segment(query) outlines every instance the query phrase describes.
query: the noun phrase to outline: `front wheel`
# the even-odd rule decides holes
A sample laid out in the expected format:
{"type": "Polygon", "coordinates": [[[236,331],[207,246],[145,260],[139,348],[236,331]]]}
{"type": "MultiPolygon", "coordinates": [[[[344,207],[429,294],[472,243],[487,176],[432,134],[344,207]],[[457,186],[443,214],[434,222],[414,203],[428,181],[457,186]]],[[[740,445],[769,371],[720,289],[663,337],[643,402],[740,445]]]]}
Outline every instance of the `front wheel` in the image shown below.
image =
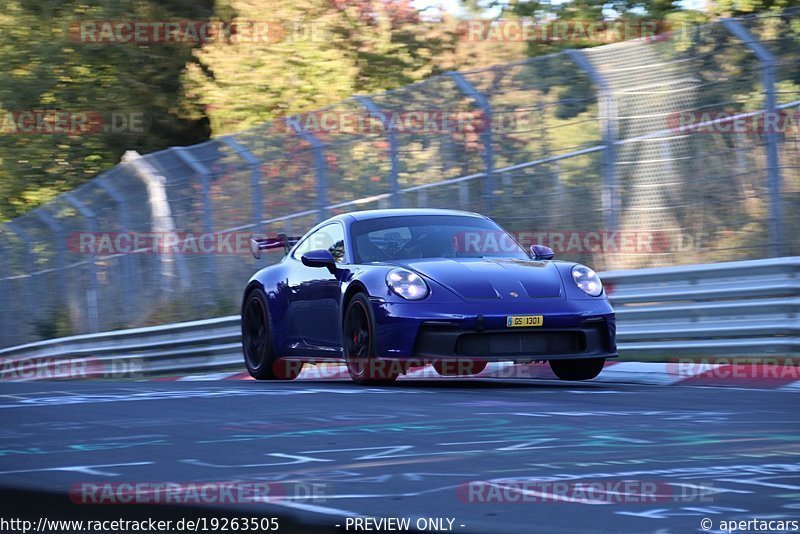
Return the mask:
{"type": "Polygon", "coordinates": [[[374,319],[369,301],[366,295],[362,293],[356,293],[348,303],[343,320],[343,346],[346,365],[349,373],[354,382],[361,384],[375,384],[390,383],[397,379],[400,373],[396,362],[376,359],[376,352],[374,319]]]}
{"type": "Polygon", "coordinates": [[[587,359],[550,360],[549,364],[552,370],[557,377],[562,380],[578,381],[585,380],[589,380],[597,377],[604,367],[605,358],[590,358],[587,359]]]}
{"type": "Polygon", "coordinates": [[[256,288],[248,293],[243,307],[241,320],[243,349],[245,365],[250,375],[257,380],[291,380],[297,377],[302,370],[303,362],[296,362],[277,358],[274,351],[272,340],[269,315],[266,296],[261,288],[256,288]]]}

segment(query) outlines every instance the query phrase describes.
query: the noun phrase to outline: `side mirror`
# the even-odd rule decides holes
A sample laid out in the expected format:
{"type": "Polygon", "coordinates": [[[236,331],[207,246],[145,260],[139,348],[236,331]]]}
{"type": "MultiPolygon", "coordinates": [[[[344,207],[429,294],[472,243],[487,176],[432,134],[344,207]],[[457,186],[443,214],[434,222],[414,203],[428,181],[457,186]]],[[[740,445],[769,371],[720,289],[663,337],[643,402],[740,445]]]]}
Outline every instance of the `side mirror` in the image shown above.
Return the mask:
{"type": "Polygon", "coordinates": [[[549,260],[553,259],[554,255],[554,251],[550,248],[546,246],[534,244],[530,246],[530,250],[532,258],[538,260],[549,260]]]}
{"type": "Polygon", "coordinates": [[[307,252],[300,257],[303,264],[309,267],[327,267],[332,273],[335,269],[335,259],[329,250],[323,249],[316,250],[312,250],[307,252]]]}

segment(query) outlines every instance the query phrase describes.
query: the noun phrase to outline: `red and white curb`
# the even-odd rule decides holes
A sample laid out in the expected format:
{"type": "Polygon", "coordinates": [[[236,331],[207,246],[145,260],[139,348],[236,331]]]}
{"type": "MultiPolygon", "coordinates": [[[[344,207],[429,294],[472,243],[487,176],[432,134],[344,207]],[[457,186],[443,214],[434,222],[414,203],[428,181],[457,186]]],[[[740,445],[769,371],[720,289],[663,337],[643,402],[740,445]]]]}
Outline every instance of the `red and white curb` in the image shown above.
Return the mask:
{"type": "MultiPolygon", "coordinates": [[[[613,362],[606,362],[603,372],[591,382],[612,383],[626,383],[656,385],[729,386],[775,389],[800,392],[800,366],[721,364],[695,363],[613,362]]],[[[508,362],[490,362],[481,373],[457,378],[461,380],[489,378],[558,380],[547,364],[515,364],[508,362]]],[[[350,377],[344,364],[305,365],[296,381],[315,380],[349,381],[350,377]]],[[[224,372],[152,379],[156,381],[194,381],[253,380],[247,372],[224,372]]],[[[412,368],[407,374],[399,376],[398,380],[439,379],[443,378],[430,365],[412,368]]]]}

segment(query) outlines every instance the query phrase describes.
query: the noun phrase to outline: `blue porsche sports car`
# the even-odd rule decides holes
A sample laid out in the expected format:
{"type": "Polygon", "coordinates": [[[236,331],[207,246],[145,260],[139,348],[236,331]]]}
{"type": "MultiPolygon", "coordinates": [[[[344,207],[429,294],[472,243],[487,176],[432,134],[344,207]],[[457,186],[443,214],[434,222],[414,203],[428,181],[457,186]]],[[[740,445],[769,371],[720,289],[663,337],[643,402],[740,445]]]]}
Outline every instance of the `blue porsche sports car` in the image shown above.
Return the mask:
{"type": "Polygon", "coordinates": [[[489,361],[548,362],[556,376],[565,380],[587,380],[598,376],[606,358],[616,357],[615,316],[594,270],[573,262],[553,261],[553,250],[533,244],[529,253],[491,219],[477,214],[439,209],[400,209],[355,212],[336,216],[317,225],[304,236],[253,240],[253,254],[258,258],[263,250],[282,247],[287,253],[281,262],[258,271],[248,282],[242,304],[243,353],[247,369],[255,379],[295,379],[305,362],[344,361],[353,380],[359,383],[389,382],[414,365],[431,363],[441,375],[478,374],[489,361]]]}

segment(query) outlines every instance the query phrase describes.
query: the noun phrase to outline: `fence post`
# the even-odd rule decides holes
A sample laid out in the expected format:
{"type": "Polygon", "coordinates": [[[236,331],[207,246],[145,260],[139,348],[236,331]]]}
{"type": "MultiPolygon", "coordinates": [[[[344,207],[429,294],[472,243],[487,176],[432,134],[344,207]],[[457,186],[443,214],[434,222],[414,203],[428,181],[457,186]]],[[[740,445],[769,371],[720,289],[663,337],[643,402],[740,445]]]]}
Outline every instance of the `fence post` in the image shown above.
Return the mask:
{"type": "MultiPolygon", "coordinates": [[[[88,262],[88,289],[86,294],[88,327],[90,332],[96,332],[100,331],[99,322],[98,297],[98,282],[97,275],[96,252],[91,252],[92,257],[88,262]]],[[[72,192],[64,193],[65,200],[80,213],[84,218],[86,222],[86,229],[91,233],[97,235],[96,214],[77,199],[72,192]]]]}
{"type": "Polygon", "coordinates": [[[48,228],[55,236],[53,248],[55,253],[57,267],[60,269],[66,268],[66,262],[63,252],[67,249],[68,245],[66,238],[63,234],[63,228],[45,208],[39,208],[33,210],[34,215],[48,227],[48,228]]]}
{"type": "Polygon", "coordinates": [[[316,181],[316,207],[318,214],[318,222],[327,218],[327,208],[328,204],[327,191],[327,187],[326,164],[324,150],[325,144],[311,133],[305,130],[297,131],[297,135],[311,144],[313,153],[316,181]]]}
{"type": "MultiPolygon", "coordinates": [[[[779,135],[775,128],[767,128],[766,135],[767,174],[770,196],[769,242],[770,254],[773,258],[782,256],[785,245],[782,226],[783,222],[781,202],[782,179],[778,153],[779,135]]],[[[735,19],[721,19],[722,25],[734,36],[753,52],[761,63],[762,79],[765,95],[765,110],[767,117],[777,117],[777,110],[775,88],[775,70],[778,64],[771,52],[749,32],[747,28],[735,19]]],[[[770,124],[768,120],[763,124],[770,124]]]]}
{"type": "MultiPolygon", "coordinates": [[[[147,160],[136,151],[128,151],[123,156],[121,161],[131,165],[147,188],[152,220],[152,231],[159,233],[174,233],[176,229],[166,191],[166,179],[154,169],[147,160]]],[[[175,265],[178,271],[178,284],[182,289],[187,289],[192,285],[182,255],[175,255],[173,267],[173,255],[160,254],[159,259],[162,265],[161,274],[161,289],[168,292],[174,290],[175,265]]]]}
{"type": "Polygon", "coordinates": [[[463,181],[458,184],[459,209],[464,210],[470,210],[469,201],[469,184],[463,181]]]}
{"type": "Polygon", "coordinates": [[[260,168],[260,162],[251,152],[232,137],[227,136],[220,139],[246,161],[251,171],[250,178],[252,219],[255,226],[255,233],[262,233],[263,209],[263,200],[260,182],[261,177],[260,168]]]}
{"type": "Polygon", "coordinates": [[[391,121],[387,121],[386,116],[367,96],[356,96],[355,98],[369,113],[378,117],[386,130],[390,153],[390,172],[389,176],[391,199],[391,208],[400,208],[402,205],[399,190],[399,168],[397,135],[395,130],[394,125],[391,121]]]}
{"type": "MultiPolygon", "coordinates": [[[[212,207],[210,193],[212,172],[202,163],[195,158],[186,147],[174,147],[170,149],[178,156],[178,158],[183,162],[195,173],[200,176],[203,213],[203,232],[207,235],[213,234],[213,220],[212,207]]],[[[215,254],[208,254],[204,254],[206,268],[208,275],[203,281],[208,284],[208,288],[212,293],[216,288],[216,273],[215,254]]],[[[203,291],[203,300],[208,306],[212,301],[212,295],[207,291],[203,291]]]]}
{"type": "MultiPolygon", "coordinates": [[[[16,222],[12,221],[5,224],[11,231],[19,237],[23,244],[26,260],[26,270],[30,278],[30,283],[24,284],[26,305],[29,310],[38,306],[37,302],[39,298],[37,290],[39,286],[33,282],[33,278],[38,269],[37,269],[35,253],[33,251],[33,242],[25,230],[18,226],[16,222]]],[[[35,317],[34,312],[30,311],[26,314],[29,317],[35,317]]]]}
{"type": "Polygon", "coordinates": [[[451,77],[460,91],[472,99],[475,103],[482,111],[484,115],[484,125],[483,130],[480,135],[484,146],[484,155],[485,175],[483,183],[483,209],[488,212],[492,212],[494,204],[494,197],[496,186],[496,179],[494,174],[493,157],[493,113],[491,105],[487,98],[481,93],[459,72],[452,71],[445,73],[451,77]]]}
{"type": "Polygon", "coordinates": [[[17,328],[12,327],[10,318],[11,314],[12,293],[11,288],[9,261],[6,252],[6,247],[0,242],[0,302],[4,303],[0,308],[0,347],[5,347],[10,346],[14,343],[13,338],[15,332],[17,328]]]}
{"type": "MultiPolygon", "coordinates": [[[[68,275],[66,267],[65,252],[68,247],[67,239],[63,232],[63,228],[45,208],[35,208],[32,213],[47,226],[54,236],[50,246],[54,250],[56,267],[61,273],[61,280],[63,284],[64,301],[70,311],[69,288],[73,286],[66,278],[68,275]]],[[[69,318],[73,332],[83,330],[84,326],[69,313],[69,318]]],[[[54,291],[54,288],[49,288],[50,291],[54,291]]]]}
{"type": "Polygon", "coordinates": [[[604,224],[607,231],[614,232],[618,229],[619,220],[619,214],[621,206],[617,182],[616,167],[616,143],[618,134],[615,120],[616,116],[616,104],[612,89],[606,80],[587,58],[581,50],[571,49],[566,51],[576,65],[585,72],[598,91],[598,98],[599,116],[604,146],[602,171],[603,181],[602,204],[604,224]]]}
{"type": "MultiPolygon", "coordinates": [[[[95,184],[109,195],[116,203],[118,207],[119,232],[125,232],[133,231],[130,224],[128,203],[125,197],[104,178],[101,178],[94,181],[95,184]]],[[[118,312],[126,314],[134,309],[133,289],[132,282],[134,270],[132,253],[124,253],[122,259],[122,265],[123,277],[122,290],[123,296],[122,309],[118,312]]]]}

